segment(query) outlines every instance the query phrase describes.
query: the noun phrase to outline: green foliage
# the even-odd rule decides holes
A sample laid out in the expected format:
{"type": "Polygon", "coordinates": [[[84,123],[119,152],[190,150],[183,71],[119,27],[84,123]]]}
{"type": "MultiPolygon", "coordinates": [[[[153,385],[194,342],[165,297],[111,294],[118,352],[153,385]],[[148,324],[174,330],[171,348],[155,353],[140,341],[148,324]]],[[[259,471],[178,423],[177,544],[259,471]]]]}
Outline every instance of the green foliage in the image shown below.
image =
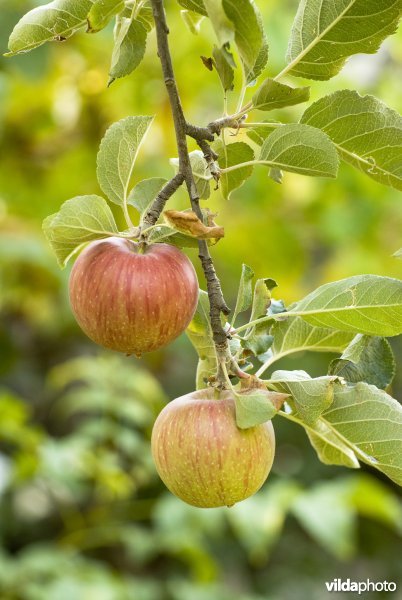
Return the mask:
{"type": "Polygon", "coordinates": [[[254,160],[254,151],[249,145],[243,142],[235,142],[227,145],[223,141],[219,140],[214,143],[214,149],[218,155],[218,162],[222,170],[236,166],[235,170],[225,172],[223,171],[220,178],[220,189],[224,199],[229,200],[233,191],[242,186],[246,179],[250,177],[253,171],[252,164],[238,168],[237,165],[244,163],[249,163],[254,160]]]}
{"type": "Polygon", "coordinates": [[[400,115],[372,96],[361,97],[356,91],[343,90],[322,98],[310,106],[302,117],[301,122],[317,127],[326,132],[335,144],[342,159],[351,164],[377,181],[386,185],[390,185],[402,191],[402,176],[401,172],[402,154],[402,120],[400,115]]]}
{"type": "Polygon", "coordinates": [[[129,192],[129,188],[134,166],[141,143],[152,122],[153,117],[128,117],[111,126],[106,133],[101,143],[97,159],[97,171],[99,183],[104,193],[108,196],[109,200],[121,206],[126,208],[129,192]]]}
{"type": "Polygon", "coordinates": [[[386,389],[391,383],[395,374],[395,362],[390,344],[387,340],[383,338],[364,336],[360,334],[356,336],[342,354],[340,358],[331,362],[329,373],[335,375],[342,377],[347,381],[351,383],[356,383],[362,381],[376,386],[381,389],[386,389]]]}
{"type": "Polygon", "coordinates": [[[142,219],[155,198],[167,182],[167,180],[162,178],[156,178],[156,177],[141,181],[132,189],[126,203],[132,206],[140,213],[142,219]]]}
{"type": "Polygon", "coordinates": [[[293,88],[275,81],[274,79],[268,78],[263,83],[252,98],[252,108],[264,111],[268,111],[305,102],[309,100],[310,94],[310,87],[298,88],[293,88]]]}
{"type": "Polygon", "coordinates": [[[144,56],[146,48],[147,32],[142,23],[138,20],[122,17],[119,21],[115,33],[115,44],[112,56],[109,85],[117,79],[129,75],[141,62],[144,56]]]}
{"type": "Polygon", "coordinates": [[[319,377],[313,379],[304,371],[275,371],[270,378],[268,385],[274,389],[289,394],[292,398],[296,411],[307,425],[314,424],[326,409],[330,407],[334,399],[334,387],[339,381],[338,377],[328,376],[319,377]]]}
{"type": "MultiPolygon", "coordinates": [[[[266,399],[278,384],[290,394],[275,420],[279,440],[277,476],[259,495],[225,513],[202,515],[166,496],[153,500],[160,494],[149,459],[148,434],[158,407],[149,407],[140,390],[162,402],[162,393],[143,379],[143,373],[119,360],[75,362],[58,370],[53,389],[36,389],[40,377],[34,369],[45,362],[43,346],[51,339],[50,360],[83,351],[66,305],[65,276],[57,273],[36,232],[25,228],[15,214],[29,215],[33,220],[52,211],[58,199],[93,190],[89,167],[101,129],[127,112],[128,94],[138,114],[162,112],[150,139],[153,148],[136,167],[141,182],[123,200],[143,214],[160,189],[166,156],[175,156],[154,63],[148,56],[134,83],[125,82],[103,95],[98,82],[107,73],[108,31],[90,39],[95,48],[92,58],[83,35],[51,55],[43,47],[36,57],[5,64],[0,90],[4,108],[0,116],[5,150],[1,193],[13,218],[4,217],[0,200],[0,304],[5,319],[0,329],[2,372],[7,371],[13,387],[44,403],[39,409],[25,410],[28,403],[7,392],[1,397],[1,455],[12,459],[12,476],[0,498],[3,546],[14,551],[1,556],[0,587],[6,596],[49,598],[95,593],[112,598],[232,598],[260,600],[261,589],[271,589],[273,597],[321,594],[306,575],[314,567],[314,581],[333,578],[334,560],[351,560],[359,549],[359,568],[399,574],[399,563],[394,563],[401,529],[401,505],[393,489],[370,475],[337,476],[336,466],[324,471],[308,452],[291,420],[304,429],[322,463],[358,468],[360,461],[400,482],[400,405],[388,395],[401,393],[398,375],[392,392],[389,388],[395,369],[389,343],[381,337],[400,334],[400,281],[374,276],[357,281],[357,304],[349,302],[356,280],[326,285],[289,309],[273,300],[264,279],[256,280],[252,313],[232,334],[231,351],[243,370],[253,356],[261,360],[260,374],[282,359],[285,383],[268,374],[266,393],[239,394],[248,425],[275,414],[266,399]],[[74,90],[82,106],[78,126],[72,121],[56,136],[57,90],[64,94],[65,63],[68,67],[68,90],[74,90]],[[283,533],[279,555],[284,551],[298,576],[295,590],[272,549],[283,533]],[[49,62],[48,82],[27,83],[24,78],[44,70],[49,62]],[[217,582],[233,580],[233,568],[247,593],[217,582]],[[356,530],[358,514],[367,518],[359,523],[368,551],[360,547],[356,530]],[[294,515],[313,542],[300,535],[287,514],[294,515]],[[302,479],[326,477],[326,471],[334,481],[303,485],[302,479]],[[333,401],[329,384],[336,378],[344,378],[349,385],[334,384],[333,401]],[[303,381],[294,376],[293,369],[310,371],[303,381]],[[53,178],[41,169],[51,159],[53,178]],[[39,527],[45,548],[34,542],[39,527]],[[271,555],[270,568],[256,574],[255,567],[264,567],[271,555]],[[60,395],[54,407],[47,395],[60,395]],[[286,472],[296,476],[299,483],[286,479],[286,472]],[[312,364],[306,351],[316,353],[312,364]],[[47,416],[46,428],[38,425],[47,416]]],[[[260,29],[261,18],[247,1],[248,22],[228,18],[236,3],[210,3],[182,0],[178,4],[202,17],[217,15],[218,46],[211,52],[225,92],[239,107],[234,145],[224,130],[216,144],[219,168],[239,167],[221,174],[220,193],[211,194],[210,202],[232,229],[224,244],[217,247],[218,266],[229,291],[240,260],[247,260],[261,279],[267,271],[280,280],[285,300],[301,297],[322,282],[362,272],[391,273],[398,277],[399,262],[388,258],[399,246],[400,212],[392,192],[376,183],[401,189],[399,144],[400,117],[382,101],[347,90],[328,94],[335,88],[316,85],[312,103],[299,122],[325,132],[345,163],[339,183],[286,175],[282,188],[271,185],[263,170],[254,170],[255,177],[240,189],[252,173],[257,150],[247,139],[261,146],[300,116],[287,100],[266,124],[254,124],[249,118],[258,97],[270,100],[269,89],[281,90],[278,80],[285,73],[317,79],[335,76],[352,53],[373,52],[396,27],[400,4],[387,5],[378,18],[376,3],[349,2],[345,14],[336,19],[327,2],[321,2],[322,24],[329,30],[318,39],[310,13],[316,14],[317,2],[302,1],[295,24],[305,15],[300,43],[293,34],[289,49],[291,63],[240,104],[238,65],[244,72],[244,88],[262,73],[268,56],[266,36],[260,29]],[[258,24],[249,55],[240,39],[257,15],[258,24]],[[220,201],[236,188],[229,206],[220,201]],[[226,38],[231,47],[219,44],[226,38]]],[[[61,30],[60,11],[45,6],[20,22],[10,39],[10,53],[23,52],[59,37],[67,37],[87,26],[90,4],[69,2],[67,31],[61,30]]],[[[120,221],[97,196],[103,226],[98,230],[84,200],[64,219],[65,207],[46,221],[62,248],[61,261],[80,244],[103,236],[105,215],[108,225],[120,221]]],[[[188,69],[205,49],[196,37],[193,48],[184,43],[175,45],[180,91],[186,106],[191,106],[196,88],[206,122],[219,112],[213,78],[206,69],[188,69]]],[[[206,294],[188,333],[201,356],[198,369],[198,388],[216,372],[216,358],[208,316],[209,306],[206,294]]],[[[180,385],[191,385],[186,369],[192,358],[184,344],[149,361],[175,396],[180,385]]],[[[365,93],[382,93],[390,104],[398,102],[398,80],[391,77],[399,50],[394,39],[378,73],[373,63],[371,81],[355,77],[365,93]]],[[[278,2],[261,4],[270,39],[270,75],[278,65],[274,50],[285,46],[286,15],[278,2]]],[[[140,37],[125,36],[119,57],[136,55],[135,67],[146,50],[143,30],[140,37]]],[[[174,241],[181,234],[160,223],[149,234],[154,241],[174,241]]],[[[197,183],[211,193],[209,166],[200,157],[197,183]]],[[[3,30],[19,17],[15,6],[5,14],[3,30]]],[[[355,85],[353,71],[344,71],[339,86],[355,85]]],[[[135,18],[149,32],[149,7],[135,18]]],[[[131,7],[117,15],[117,22],[131,24],[131,7]]],[[[172,40],[177,31],[179,14],[170,9],[172,40]]],[[[291,143],[291,166],[304,167],[291,143]]],[[[97,27],[105,25],[109,17],[106,11],[97,15],[97,27]]],[[[121,61],[118,68],[129,73],[130,60],[121,61]]],[[[317,142],[314,157],[326,156],[317,142]]],[[[280,180],[280,166],[270,176],[280,180]]],[[[192,15],[196,31],[202,22],[192,15]]],[[[103,9],[112,3],[93,3],[103,9]]],[[[331,169],[336,170],[332,148],[331,169]]],[[[390,341],[397,352],[399,340],[390,341]]]]}
{"type": "Polygon", "coordinates": [[[336,177],[338,169],[338,159],[336,151],[328,136],[318,129],[309,126],[296,124],[282,126],[271,133],[262,146],[258,162],[269,165],[274,168],[309,176],[336,177]]]}
{"type": "Polygon", "coordinates": [[[118,233],[117,227],[112,212],[104,199],[98,196],[92,195],[83,197],[78,197],[65,202],[58,213],[47,217],[43,224],[43,230],[57,257],[60,266],[64,267],[70,258],[80,246],[90,241],[109,237],[118,233]]]}
{"type": "Polygon", "coordinates": [[[87,16],[88,26],[88,32],[96,33],[106,27],[112,18],[124,9],[124,0],[94,0],[93,4],[87,16]]]}
{"type": "Polygon", "coordinates": [[[340,71],[348,57],[357,53],[375,53],[385,38],[395,32],[400,19],[402,10],[399,2],[394,0],[383,0],[379,14],[377,0],[341,0],[335,4],[330,0],[301,0],[293,27],[287,54],[288,66],[285,70],[296,76],[312,79],[329,79],[334,76],[340,71]]]}
{"type": "Polygon", "coordinates": [[[289,312],[290,314],[302,316],[307,322],[315,326],[328,327],[342,331],[352,331],[369,335],[390,336],[402,334],[402,281],[385,277],[370,275],[361,275],[322,286],[302,300],[291,306],[289,312]]]}
{"type": "Polygon", "coordinates": [[[93,3],[92,0],[55,0],[48,4],[34,9],[25,15],[15,27],[10,37],[9,44],[9,54],[15,54],[21,52],[27,52],[49,41],[63,41],[74,34],[78,30],[87,24],[87,17],[93,3]]]}

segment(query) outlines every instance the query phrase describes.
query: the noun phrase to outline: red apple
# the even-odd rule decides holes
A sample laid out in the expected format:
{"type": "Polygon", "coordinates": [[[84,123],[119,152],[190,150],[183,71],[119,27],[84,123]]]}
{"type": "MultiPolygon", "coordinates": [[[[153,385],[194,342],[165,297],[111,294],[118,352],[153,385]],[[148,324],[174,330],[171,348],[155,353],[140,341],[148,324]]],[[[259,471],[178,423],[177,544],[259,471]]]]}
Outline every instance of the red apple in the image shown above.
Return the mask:
{"type": "Polygon", "coordinates": [[[90,243],[79,256],[75,263],[70,276],[69,286],[71,307],[82,330],[95,342],[107,348],[139,356],[165,346],[183,332],[193,317],[198,302],[198,284],[197,277],[191,262],[180,250],[170,245],[156,244],[147,246],[144,251],[140,245],[131,241],[114,237],[90,243]]]}
{"type": "Polygon", "coordinates": [[[161,478],[170,491],[188,504],[203,508],[230,506],[249,497],[259,490],[269,474],[273,461],[275,449],[275,439],[273,427],[271,422],[243,430],[237,427],[235,417],[235,404],[233,395],[229,390],[219,393],[210,388],[188,394],[170,402],[160,413],[154,425],[152,435],[152,451],[157,470],[161,478]]]}

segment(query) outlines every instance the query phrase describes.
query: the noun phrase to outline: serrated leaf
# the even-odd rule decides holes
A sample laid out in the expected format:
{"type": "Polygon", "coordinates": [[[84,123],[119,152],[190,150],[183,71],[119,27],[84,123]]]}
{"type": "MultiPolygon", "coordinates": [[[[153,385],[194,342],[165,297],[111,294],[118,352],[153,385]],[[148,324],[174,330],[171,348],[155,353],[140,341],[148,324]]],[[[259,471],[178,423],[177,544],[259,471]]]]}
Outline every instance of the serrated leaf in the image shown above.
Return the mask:
{"type": "MultiPolygon", "coordinates": [[[[218,139],[213,146],[218,155],[218,165],[222,169],[242,163],[254,160],[254,151],[249,145],[243,142],[236,142],[231,144],[225,145],[218,139]]],[[[246,166],[227,173],[222,173],[220,180],[220,187],[223,197],[228,200],[232,192],[242,186],[245,181],[252,175],[253,166],[246,166]]]]}
{"type": "Polygon", "coordinates": [[[9,55],[27,52],[42,45],[47,42],[52,41],[63,41],[71,36],[78,30],[86,25],[87,21],[87,16],[93,4],[93,0],[55,0],[43,6],[38,6],[24,15],[14,28],[9,39],[9,55]]]}
{"type": "Polygon", "coordinates": [[[153,117],[145,116],[137,116],[126,118],[112,125],[107,131],[101,143],[97,159],[97,174],[100,187],[112,202],[124,207],[128,199],[128,191],[134,166],[141,143],[153,120],[153,117]]]}
{"type": "Polygon", "coordinates": [[[280,406],[287,397],[287,394],[278,393],[260,389],[251,392],[235,394],[236,420],[237,426],[241,429],[247,429],[264,423],[273,418],[277,413],[280,406]]]}
{"type": "Polygon", "coordinates": [[[200,30],[200,26],[204,18],[205,17],[193,11],[185,10],[180,11],[183,21],[189,30],[192,34],[197,35],[200,30]]]}
{"type": "Polygon", "coordinates": [[[234,38],[238,51],[245,66],[249,70],[253,70],[259,57],[264,41],[264,32],[261,19],[257,8],[252,0],[222,0],[222,5],[226,15],[233,24],[234,30],[234,38]]]}
{"type": "Polygon", "coordinates": [[[276,281],[270,278],[265,278],[263,279],[258,279],[255,285],[253,297],[252,311],[251,312],[250,321],[254,321],[260,317],[266,315],[269,308],[271,304],[271,291],[277,287],[276,281]]]}
{"type": "Polygon", "coordinates": [[[252,98],[253,108],[263,111],[269,111],[275,109],[294,105],[305,102],[310,98],[310,87],[293,88],[287,85],[278,82],[271,78],[267,78],[253,96],[252,98]]]}
{"type": "Polygon", "coordinates": [[[305,423],[309,425],[314,424],[318,418],[333,402],[335,386],[339,385],[339,378],[336,376],[325,376],[312,379],[305,371],[288,371],[278,370],[273,373],[269,381],[269,388],[284,393],[290,394],[297,411],[305,423]]]}
{"type": "Polygon", "coordinates": [[[112,18],[124,9],[124,0],[94,0],[93,4],[88,14],[87,20],[88,26],[87,32],[94,33],[98,32],[108,25],[108,24],[112,18]]]}
{"type": "Polygon", "coordinates": [[[249,67],[243,63],[244,70],[246,82],[246,85],[249,87],[255,85],[257,79],[262,73],[266,67],[268,61],[269,55],[269,49],[268,40],[265,32],[261,14],[257,10],[257,18],[260,24],[260,27],[263,33],[263,37],[262,44],[260,51],[254,64],[252,68],[249,67]]]}
{"type": "Polygon", "coordinates": [[[192,11],[202,15],[207,16],[207,13],[203,0],[178,0],[179,5],[186,9],[190,11],[192,11]]]}
{"type": "Polygon", "coordinates": [[[208,295],[205,291],[200,290],[199,295],[199,299],[197,308],[193,318],[186,330],[186,334],[197,352],[199,359],[197,374],[197,389],[201,389],[206,387],[205,380],[216,373],[217,367],[217,363],[215,347],[213,340],[213,335],[209,316],[210,308],[208,295]]]}
{"type": "Polygon", "coordinates": [[[355,469],[360,468],[359,462],[354,452],[330,426],[322,419],[318,419],[314,424],[305,427],[306,433],[321,462],[330,465],[337,465],[355,469]]]}
{"type": "Polygon", "coordinates": [[[320,327],[327,327],[339,330],[387,337],[402,334],[402,281],[395,279],[373,275],[360,275],[323,285],[302,300],[292,305],[289,309],[288,315],[298,315],[312,325],[320,327]]]}
{"type": "Polygon", "coordinates": [[[222,0],[203,0],[203,4],[205,8],[207,15],[211,21],[214,30],[220,47],[224,46],[232,42],[234,38],[234,30],[233,25],[227,16],[222,5],[222,0]]]}
{"type": "Polygon", "coordinates": [[[360,460],[384,473],[391,479],[402,486],[402,406],[384,391],[362,382],[352,386],[344,386],[336,390],[333,403],[329,409],[323,413],[322,418],[343,440],[355,453],[360,460]]]}
{"type": "Polygon", "coordinates": [[[283,170],[309,176],[336,177],[338,169],[339,161],[335,146],[327,135],[319,129],[307,125],[295,124],[291,124],[282,126],[269,135],[262,146],[258,162],[283,170]]]}
{"type": "Polygon", "coordinates": [[[401,15],[401,0],[382,0],[380,4],[375,0],[301,0],[293,26],[287,54],[287,60],[291,68],[286,70],[293,75],[312,79],[323,80],[328,80],[340,71],[348,57],[357,53],[375,53],[385,38],[395,32],[401,15]]]}
{"type": "Polygon", "coordinates": [[[239,286],[236,303],[231,323],[234,324],[237,318],[238,314],[246,310],[251,306],[253,294],[252,289],[252,283],[254,276],[254,272],[248,265],[244,264],[242,266],[242,271],[239,286]]]}
{"type": "Polygon", "coordinates": [[[325,131],[335,144],[342,159],[382,184],[393,186],[397,189],[402,190],[402,117],[395,111],[373,96],[360,96],[357,92],[349,90],[342,90],[322,98],[310,106],[302,116],[301,122],[317,127],[325,131]]]}
{"type": "Polygon", "coordinates": [[[128,197],[127,203],[135,208],[140,214],[142,218],[161,190],[167,182],[167,180],[163,178],[150,178],[139,182],[131,191],[128,197]]]}
{"type": "Polygon", "coordinates": [[[272,352],[278,359],[287,355],[303,351],[326,352],[342,352],[354,338],[354,333],[319,327],[315,327],[299,317],[281,321],[276,321],[271,327],[270,332],[274,337],[274,341],[272,347],[272,352]]]}
{"type": "Polygon", "coordinates": [[[395,363],[391,347],[388,341],[383,338],[366,336],[359,334],[353,340],[345,350],[340,358],[333,360],[330,365],[329,372],[330,375],[337,375],[343,378],[350,383],[355,383],[362,381],[376,386],[381,389],[385,389],[392,381],[395,374],[395,363]]]}
{"type": "Polygon", "coordinates": [[[59,212],[46,218],[43,224],[44,233],[53,249],[61,268],[65,266],[73,253],[83,244],[91,241],[109,237],[119,233],[111,210],[104,199],[95,195],[87,195],[74,198],[65,202],[59,212]]]}
{"type": "Polygon", "coordinates": [[[262,362],[265,358],[269,349],[271,348],[273,341],[273,336],[263,331],[259,332],[259,330],[255,329],[246,337],[241,339],[241,346],[244,350],[249,352],[243,352],[243,356],[247,356],[251,354],[258,358],[262,362]]]}
{"type": "MultiPolygon", "coordinates": [[[[191,151],[189,155],[195,183],[200,199],[208,199],[210,196],[210,184],[212,177],[208,165],[204,157],[203,152],[199,150],[191,151]]],[[[170,164],[176,169],[177,173],[179,169],[179,159],[177,158],[170,159],[170,164]]]]}
{"type": "MultiPolygon", "coordinates": [[[[271,346],[273,342],[273,337],[268,333],[266,324],[259,326],[253,326],[246,331],[245,337],[241,339],[241,344],[244,349],[249,351],[261,360],[264,360],[265,354],[271,346]]],[[[255,285],[254,290],[250,322],[257,320],[258,318],[266,315],[271,304],[271,292],[277,285],[275,281],[271,279],[258,279],[255,285]]]]}
{"type": "Polygon", "coordinates": [[[144,26],[139,20],[123,17],[120,20],[115,33],[115,42],[112,55],[111,67],[110,69],[108,86],[115,80],[126,76],[136,69],[141,62],[145,54],[147,37],[147,31],[144,26]]]}
{"type": "Polygon", "coordinates": [[[234,71],[232,63],[229,58],[233,59],[226,48],[218,48],[214,45],[213,54],[214,66],[219,76],[224,92],[233,90],[234,82],[234,71]]]}
{"type": "Polygon", "coordinates": [[[249,128],[248,126],[245,130],[247,135],[253,142],[259,146],[262,146],[267,137],[276,129],[281,126],[281,123],[271,120],[270,122],[266,121],[262,123],[249,128]]]}

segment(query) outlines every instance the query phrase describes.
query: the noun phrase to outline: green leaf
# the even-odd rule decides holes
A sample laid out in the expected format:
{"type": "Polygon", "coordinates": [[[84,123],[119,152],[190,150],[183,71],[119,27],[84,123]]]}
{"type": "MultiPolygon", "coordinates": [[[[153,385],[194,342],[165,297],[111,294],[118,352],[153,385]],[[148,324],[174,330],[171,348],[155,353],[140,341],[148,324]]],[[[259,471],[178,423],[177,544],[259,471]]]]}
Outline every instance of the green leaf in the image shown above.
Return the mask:
{"type": "Polygon", "coordinates": [[[310,87],[293,88],[289,86],[277,82],[273,79],[267,78],[253,96],[252,98],[253,108],[263,111],[269,111],[275,109],[294,105],[305,102],[310,98],[310,87]]]}
{"type": "Polygon", "coordinates": [[[342,466],[355,469],[360,468],[359,462],[354,452],[336,432],[323,419],[319,419],[313,424],[304,426],[302,422],[298,423],[305,427],[307,435],[321,462],[325,464],[342,466]]]}
{"type": "Polygon", "coordinates": [[[120,19],[115,31],[115,42],[112,55],[111,68],[109,74],[109,80],[108,85],[111,85],[117,78],[121,78],[130,74],[141,62],[145,54],[147,37],[147,30],[139,20],[124,17],[120,19]]]}
{"type": "Polygon", "coordinates": [[[394,257],[402,260],[402,248],[393,254],[394,257]]]}
{"type": "Polygon", "coordinates": [[[325,376],[312,379],[305,371],[288,371],[278,370],[273,373],[267,385],[276,391],[290,394],[297,411],[305,423],[309,425],[314,424],[320,416],[333,402],[335,386],[339,384],[339,378],[335,376],[325,376]]]}
{"type": "Polygon", "coordinates": [[[304,320],[300,317],[275,322],[272,326],[270,332],[274,337],[272,348],[273,355],[278,359],[287,355],[303,351],[326,352],[342,352],[354,338],[354,334],[350,332],[340,331],[319,327],[315,327],[304,320]]]}
{"type": "Polygon", "coordinates": [[[348,57],[357,53],[375,53],[384,39],[396,31],[401,14],[401,5],[400,0],[382,0],[380,4],[377,0],[302,0],[294,22],[287,54],[288,67],[286,71],[296,76],[320,80],[327,80],[334,76],[340,71],[348,57]]]}
{"type": "Polygon", "coordinates": [[[312,537],[325,549],[340,560],[350,559],[354,554],[357,544],[356,512],[351,502],[350,495],[350,488],[347,480],[337,479],[333,481],[321,483],[297,496],[290,510],[300,523],[312,537]]]}
{"type": "Polygon", "coordinates": [[[131,191],[126,202],[135,208],[140,214],[142,218],[167,182],[167,180],[163,178],[158,178],[154,178],[146,179],[139,182],[131,191]]]}
{"type": "Polygon", "coordinates": [[[264,41],[264,32],[261,19],[257,8],[252,0],[222,0],[223,8],[227,16],[233,24],[234,28],[234,38],[238,51],[245,66],[249,70],[253,70],[259,57],[264,41]]]}
{"type": "MultiPolygon", "coordinates": [[[[210,184],[212,177],[207,163],[204,157],[203,152],[199,150],[191,151],[189,155],[195,183],[200,199],[208,199],[210,196],[210,184]]],[[[170,164],[176,169],[177,173],[179,169],[179,159],[177,158],[170,159],[170,164]]]]}
{"type": "Polygon", "coordinates": [[[277,283],[273,279],[267,278],[262,279],[258,279],[255,285],[253,299],[250,321],[253,321],[267,314],[267,312],[271,304],[271,291],[277,287],[277,283]]]}
{"type": "Polygon", "coordinates": [[[88,33],[94,33],[98,32],[108,25],[108,24],[112,18],[124,9],[124,0],[94,0],[93,4],[88,14],[87,20],[88,24],[88,33]]]}
{"type": "Polygon", "coordinates": [[[267,37],[265,33],[263,24],[262,17],[259,11],[257,11],[257,18],[260,24],[263,35],[262,45],[260,51],[254,64],[252,68],[249,67],[243,63],[244,70],[246,81],[247,86],[249,87],[255,84],[256,79],[259,77],[266,67],[268,61],[269,53],[269,48],[268,41],[267,37]]]}
{"type": "Polygon", "coordinates": [[[289,124],[280,127],[270,134],[262,146],[258,162],[283,170],[309,176],[336,177],[338,169],[339,159],[334,145],[328,136],[319,129],[307,125],[295,124],[289,124]]]}
{"type": "Polygon", "coordinates": [[[259,330],[256,326],[247,337],[241,339],[241,347],[248,352],[244,352],[242,356],[248,356],[250,353],[259,359],[261,362],[265,360],[268,351],[271,347],[273,342],[273,336],[267,333],[263,330],[259,330]]]}
{"type": "Polygon", "coordinates": [[[282,124],[274,120],[268,121],[264,121],[263,124],[253,125],[253,127],[247,128],[245,130],[247,135],[253,142],[259,146],[262,146],[267,137],[276,129],[282,124]]]}
{"type": "Polygon", "coordinates": [[[10,36],[9,43],[9,55],[26,52],[38,47],[47,42],[52,41],[62,41],[70,37],[78,30],[87,24],[87,16],[93,4],[93,0],[55,0],[43,6],[39,6],[30,11],[18,22],[10,36]]]}
{"type": "Polygon", "coordinates": [[[398,484],[402,486],[402,408],[400,404],[385,392],[365,383],[361,382],[353,386],[344,386],[336,389],[333,403],[329,409],[323,413],[322,418],[332,429],[337,432],[353,451],[360,460],[381,471],[398,484]]]}
{"type": "Polygon", "coordinates": [[[128,117],[112,125],[107,131],[101,143],[97,159],[97,176],[101,188],[111,201],[123,207],[127,205],[129,186],[134,166],[141,143],[153,120],[153,117],[145,116],[137,116],[135,117],[128,117]]]}
{"type": "Polygon", "coordinates": [[[181,16],[183,21],[191,33],[195,35],[199,34],[200,26],[204,18],[204,17],[195,12],[187,10],[181,10],[181,16]]]}
{"type": "Polygon", "coordinates": [[[226,48],[218,48],[214,45],[213,54],[214,66],[219,76],[224,92],[233,90],[234,82],[234,78],[233,59],[229,52],[228,52],[226,48]]]}
{"type": "MultiPolygon", "coordinates": [[[[224,145],[221,140],[217,140],[214,145],[214,149],[218,155],[218,164],[221,169],[236,165],[244,162],[248,162],[254,160],[254,151],[249,145],[243,142],[236,142],[228,145],[224,145]]],[[[246,166],[227,173],[221,173],[220,186],[222,194],[225,199],[229,200],[232,192],[242,186],[245,181],[252,175],[253,166],[246,166]]]]}
{"type": "Polygon", "coordinates": [[[341,357],[332,361],[329,370],[329,375],[337,375],[343,378],[350,383],[355,383],[362,381],[374,385],[379,388],[384,389],[391,383],[395,374],[395,362],[389,342],[383,338],[366,336],[359,334],[353,340],[343,353],[341,357]]]}
{"type": "Polygon", "coordinates": [[[360,515],[374,519],[390,527],[395,531],[400,534],[402,533],[402,506],[398,497],[390,487],[377,479],[366,474],[361,474],[360,476],[349,478],[345,481],[349,488],[350,499],[353,506],[360,515]]]}
{"type": "Polygon", "coordinates": [[[231,323],[234,324],[239,313],[240,313],[246,310],[251,306],[252,300],[252,283],[254,276],[254,271],[250,267],[243,263],[239,287],[238,292],[236,303],[231,323]]]}
{"type": "MultiPolygon", "coordinates": [[[[264,360],[266,353],[273,343],[273,337],[267,331],[267,325],[265,324],[254,326],[248,329],[243,339],[241,339],[241,344],[243,348],[249,351],[261,360],[264,360]]],[[[258,279],[255,285],[254,290],[250,322],[254,321],[266,315],[271,304],[271,292],[277,285],[275,281],[271,279],[258,279]]]]}
{"type": "Polygon", "coordinates": [[[178,0],[179,5],[186,9],[190,11],[192,11],[202,15],[207,16],[207,13],[203,0],[178,0]]]}
{"type": "Polygon", "coordinates": [[[202,389],[206,387],[205,380],[216,373],[217,367],[217,363],[215,347],[213,340],[213,335],[209,317],[210,309],[208,294],[200,289],[198,305],[195,314],[186,331],[186,334],[197,352],[199,359],[197,374],[197,389],[202,389]]]}
{"type": "Polygon", "coordinates": [[[234,38],[234,28],[227,16],[222,5],[222,0],[203,0],[203,2],[207,15],[210,19],[218,41],[219,46],[224,46],[232,42],[234,38]]]}
{"type": "Polygon", "coordinates": [[[402,334],[402,281],[395,279],[373,275],[360,275],[323,285],[302,300],[292,305],[289,309],[288,315],[298,315],[312,325],[320,327],[327,327],[339,330],[387,337],[402,334]]]}
{"type": "Polygon", "coordinates": [[[322,98],[310,106],[301,118],[301,122],[317,127],[325,131],[335,144],[342,159],[380,183],[402,190],[402,118],[398,113],[373,96],[360,96],[356,91],[342,90],[322,98]]]}
{"type": "Polygon", "coordinates": [[[182,248],[188,247],[189,248],[198,248],[198,239],[182,233],[173,228],[168,225],[161,224],[145,230],[144,233],[147,233],[147,239],[149,243],[167,243],[182,248]]]}
{"type": "Polygon", "coordinates": [[[119,233],[112,212],[104,199],[95,195],[88,195],[74,198],[65,202],[59,212],[48,217],[44,220],[43,227],[44,232],[57,257],[60,266],[64,267],[72,255],[81,245],[91,241],[109,237],[119,233]]]}
{"type": "Polygon", "coordinates": [[[275,392],[270,392],[266,390],[258,389],[248,393],[241,394],[235,393],[236,420],[237,426],[241,429],[247,429],[264,423],[271,419],[277,414],[278,410],[275,405],[275,403],[281,404],[288,395],[275,392]]]}

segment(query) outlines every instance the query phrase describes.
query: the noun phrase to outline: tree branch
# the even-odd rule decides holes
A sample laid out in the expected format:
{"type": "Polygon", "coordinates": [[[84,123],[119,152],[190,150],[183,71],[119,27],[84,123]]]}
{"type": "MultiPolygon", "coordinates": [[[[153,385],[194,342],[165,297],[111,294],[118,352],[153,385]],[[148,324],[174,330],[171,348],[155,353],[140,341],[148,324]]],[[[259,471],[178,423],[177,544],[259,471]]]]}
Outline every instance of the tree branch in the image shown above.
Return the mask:
{"type": "MultiPolygon", "coordinates": [[[[175,78],[168,41],[169,30],[167,24],[163,0],[151,0],[152,7],[156,30],[159,59],[161,63],[164,79],[170,102],[174,124],[179,157],[179,172],[184,178],[190,199],[192,209],[202,222],[203,216],[199,202],[199,197],[193,176],[187,143],[187,135],[191,135],[198,141],[206,140],[213,141],[215,132],[209,132],[207,138],[205,129],[189,126],[184,115],[175,78]],[[198,137],[193,134],[197,133],[198,137]]],[[[228,353],[228,345],[227,336],[221,324],[221,313],[228,315],[230,311],[224,300],[219,279],[218,278],[209,251],[207,242],[203,240],[198,240],[199,254],[207,285],[210,307],[210,317],[213,336],[217,354],[218,368],[217,376],[221,385],[225,385],[220,366],[226,360],[228,353]]]]}
{"type": "Polygon", "coordinates": [[[153,226],[158,220],[168,200],[184,182],[185,178],[183,174],[179,172],[163,187],[146,213],[143,219],[143,227],[145,228],[153,226]]]}

